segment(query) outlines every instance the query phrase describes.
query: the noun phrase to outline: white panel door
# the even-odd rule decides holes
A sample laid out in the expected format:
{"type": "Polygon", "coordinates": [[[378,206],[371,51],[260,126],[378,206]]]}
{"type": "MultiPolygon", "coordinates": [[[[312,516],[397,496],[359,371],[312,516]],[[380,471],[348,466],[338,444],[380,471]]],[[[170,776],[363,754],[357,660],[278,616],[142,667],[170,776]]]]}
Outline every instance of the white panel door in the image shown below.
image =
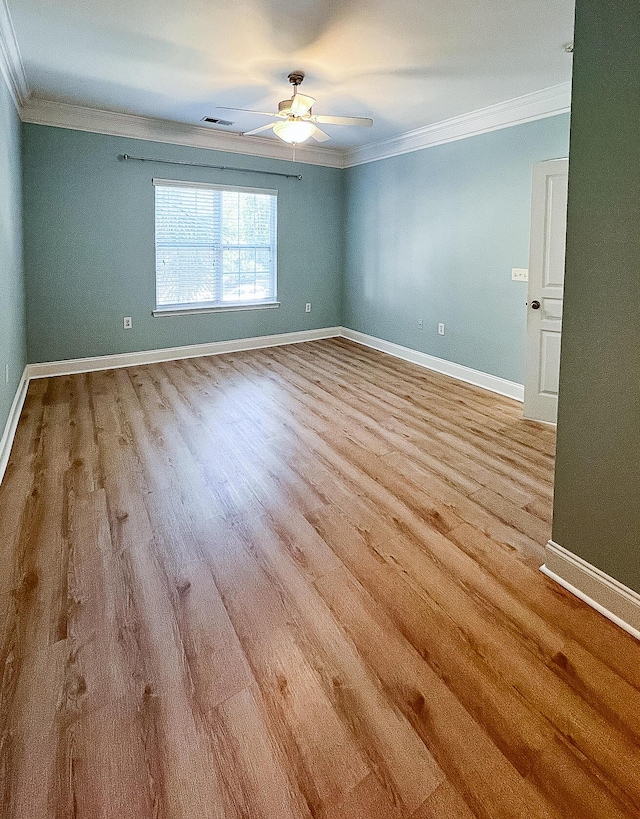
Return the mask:
{"type": "Polygon", "coordinates": [[[534,167],[529,271],[524,416],[529,419],[555,423],[557,415],[558,390],[567,215],[568,159],[561,159],[540,163],[534,167]]]}

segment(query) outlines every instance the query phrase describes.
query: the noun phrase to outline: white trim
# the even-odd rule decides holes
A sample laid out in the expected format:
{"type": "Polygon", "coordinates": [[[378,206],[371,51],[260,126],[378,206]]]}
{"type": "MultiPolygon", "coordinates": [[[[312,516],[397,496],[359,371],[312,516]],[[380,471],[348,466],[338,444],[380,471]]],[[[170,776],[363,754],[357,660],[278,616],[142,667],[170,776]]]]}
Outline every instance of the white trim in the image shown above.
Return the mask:
{"type": "Polygon", "coordinates": [[[0,483],[5,470],[27,391],[28,382],[32,379],[111,369],[257,349],[336,337],[343,337],[355,342],[485,389],[522,401],[523,389],[521,385],[386,341],[343,327],[323,328],[170,348],[31,364],[26,366],[13,402],[0,444],[0,483]]]}
{"type": "MultiPolygon", "coordinates": [[[[349,149],[325,148],[304,145],[296,147],[296,162],[339,168],[346,168],[435,146],[500,129],[568,112],[570,108],[571,84],[566,82],[417,129],[389,139],[349,149]]],[[[225,152],[285,160],[292,160],[292,148],[279,140],[244,136],[236,132],[221,131],[199,125],[180,123],[143,116],[116,112],[31,97],[23,102],[20,113],[24,122],[178,145],[211,149],[225,152]]]]}
{"type": "Polygon", "coordinates": [[[553,541],[549,541],[546,546],[546,562],[539,570],[637,639],[640,639],[640,595],[601,570],[553,541]]]}
{"type": "Polygon", "coordinates": [[[234,185],[227,185],[215,183],[193,182],[181,180],[154,178],[152,180],[152,186],[163,187],[190,188],[199,188],[223,191],[239,192],[266,195],[277,197],[279,192],[277,189],[272,189],[252,187],[245,187],[234,185]]]}
{"type": "MultiPolygon", "coordinates": [[[[233,132],[224,132],[202,126],[163,120],[143,116],[114,112],[36,98],[32,98],[21,108],[21,118],[25,122],[122,137],[139,139],[163,143],[203,148],[239,154],[292,161],[292,147],[279,140],[256,137],[249,137],[233,132]]],[[[340,150],[307,146],[296,146],[295,154],[296,162],[339,168],[343,167],[343,154],[340,150]]]]}
{"type": "Polygon", "coordinates": [[[389,354],[393,356],[456,379],[521,402],[524,398],[524,389],[523,385],[418,351],[372,336],[346,328],[342,328],[342,336],[363,345],[389,354]]]}
{"type": "Polygon", "coordinates": [[[4,476],[30,380],[34,379],[102,370],[234,352],[291,344],[340,336],[342,327],[332,327],[211,343],[114,355],[32,364],[26,366],[18,386],[0,442],[0,484],[4,476]]]}
{"type": "Polygon", "coordinates": [[[568,112],[571,104],[571,83],[567,82],[535,92],[411,131],[390,139],[353,148],[345,152],[344,167],[350,167],[400,155],[462,139],[568,112]]]}
{"type": "Polygon", "coordinates": [[[29,96],[29,91],[24,68],[9,10],[5,0],[0,0],[0,72],[3,76],[10,94],[18,111],[26,102],[29,96]]]}
{"type": "Polygon", "coordinates": [[[184,346],[127,353],[30,364],[25,369],[25,377],[29,379],[65,375],[213,355],[291,344],[336,337],[342,337],[456,379],[521,402],[523,398],[523,386],[517,383],[433,356],[344,327],[325,328],[184,346]]]}
{"type": "Polygon", "coordinates": [[[278,308],[282,305],[280,301],[271,301],[269,302],[262,302],[228,305],[230,304],[222,304],[215,306],[194,306],[158,307],[152,311],[152,317],[179,316],[197,315],[210,313],[244,311],[278,308]]]}
{"type": "Polygon", "coordinates": [[[29,379],[64,375],[133,366],[242,351],[291,344],[340,336],[342,328],[333,327],[246,338],[169,348],[119,354],[32,364],[27,365],[26,372],[29,379]]]}
{"type": "Polygon", "coordinates": [[[29,379],[27,373],[27,368],[25,368],[17,388],[9,413],[0,442],[0,483],[2,482],[8,463],[20,416],[24,403],[26,397],[29,379]]]}

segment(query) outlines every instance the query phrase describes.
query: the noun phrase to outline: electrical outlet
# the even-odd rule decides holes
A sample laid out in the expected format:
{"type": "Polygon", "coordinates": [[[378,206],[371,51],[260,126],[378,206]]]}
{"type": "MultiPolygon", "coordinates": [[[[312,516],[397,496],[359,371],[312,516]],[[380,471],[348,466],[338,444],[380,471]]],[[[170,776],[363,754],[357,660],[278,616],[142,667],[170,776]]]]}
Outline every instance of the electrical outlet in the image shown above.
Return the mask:
{"type": "Polygon", "coordinates": [[[443,323],[438,323],[438,334],[444,336],[445,334],[445,324],[443,323]]]}
{"type": "Polygon", "coordinates": [[[418,327],[419,329],[423,329],[424,325],[423,319],[418,319],[418,323],[417,321],[418,327]]]}
{"type": "Polygon", "coordinates": [[[132,317],[124,317],[123,322],[123,326],[125,330],[128,329],[132,329],[132,317]]]}
{"type": "Polygon", "coordinates": [[[305,311],[306,313],[310,313],[312,309],[312,304],[310,303],[306,303],[305,307],[305,311]]]}
{"type": "Polygon", "coordinates": [[[513,281],[521,281],[528,282],[528,273],[529,273],[528,269],[513,268],[511,277],[513,281]]]}

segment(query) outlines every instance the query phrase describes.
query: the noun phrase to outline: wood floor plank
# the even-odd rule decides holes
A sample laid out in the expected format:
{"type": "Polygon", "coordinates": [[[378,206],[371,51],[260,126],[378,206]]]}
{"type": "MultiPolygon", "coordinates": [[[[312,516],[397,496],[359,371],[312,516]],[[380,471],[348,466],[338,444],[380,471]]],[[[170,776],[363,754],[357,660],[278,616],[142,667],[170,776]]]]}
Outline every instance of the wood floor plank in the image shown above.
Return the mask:
{"type": "Polygon", "coordinates": [[[0,777],[3,788],[3,815],[25,819],[48,816],[59,809],[60,801],[56,786],[60,776],[67,772],[60,770],[58,752],[57,715],[58,693],[63,689],[64,667],[64,645],[60,641],[24,658],[13,694],[13,706],[9,730],[2,738],[2,764],[0,777]]]}
{"type": "Polygon", "coordinates": [[[398,819],[402,814],[400,810],[390,799],[389,794],[380,781],[375,775],[370,774],[357,785],[339,804],[322,814],[323,819],[343,819],[347,817],[351,819],[398,819]]]}
{"type": "MultiPolygon", "coordinates": [[[[452,432],[459,437],[465,436],[473,446],[481,446],[485,443],[491,443],[491,454],[498,454],[508,462],[512,461],[515,453],[520,457],[519,469],[526,464],[538,472],[538,479],[548,480],[548,470],[543,469],[539,471],[537,465],[541,459],[550,465],[552,460],[553,450],[549,451],[547,447],[524,445],[515,440],[510,442],[508,447],[504,447],[501,434],[502,423],[495,421],[496,409],[493,416],[476,414],[461,402],[439,402],[430,391],[410,392],[404,397],[401,390],[406,390],[406,380],[400,381],[395,374],[388,379],[388,383],[398,384],[400,394],[382,389],[372,379],[364,384],[365,391],[378,396],[382,403],[392,402],[396,407],[401,408],[405,417],[414,417],[419,424],[429,423],[433,430],[440,430],[444,432],[452,432]],[[495,426],[495,430],[491,431],[491,426],[495,426]]],[[[332,374],[324,375],[322,382],[324,390],[329,389],[327,385],[332,379],[332,374]]],[[[349,383],[344,381],[337,384],[341,392],[350,388],[349,383]]]]}
{"type": "Polygon", "coordinates": [[[517,403],[343,339],[316,342],[31,381],[0,495],[0,816],[23,819],[347,819],[640,819],[640,648],[639,643],[537,571],[550,530],[555,432],[547,426],[524,421],[517,403]]]}
{"type": "Polygon", "coordinates": [[[212,728],[216,756],[225,775],[226,794],[234,815],[254,817],[258,819],[295,819],[311,817],[311,812],[300,791],[287,777],[282,750],[277,747],[269,730],[267,717],[258,687],[254,685],[242,690],[217,706],[209,716],[212,728]]]}
{"type": "MultiPolygon", "coordinates": [[[[624,782],[623,792],[640,808],[640,756],[637,752],[638,740],[628,729],[616,736],[616,728],[586,703],[583,697],[550,669],[551,658],[557,655],[560,646],[551,639],[551,654],[546,654],[543,637],[535,646],[534,652],[542,654],[547,661],[542,666],[531,650],[531,640],[537,629],[526,624],[521,632],[508,630],[494,612],[485,611],[483,602],[478,604],[465,587],[456,583],[451,573],[439,569],[439,554],[446,548],[441,537],[437,556],[427,554],[427,548],[417,549],[401,535],[391,543],[377,547],[389,562],[397,562],[420,590],[425,591],[431,600],[447,612],[456,611],[459,626],[473,643],[475,651],[492,664],[501,656],[500,676],[515,688],[528,703],[535,703],[535,711],[539,712],[554,726],[559,745],[565,741],[592,762],[597,770],[616,770],[620,765],[625,770],[618,773],[624,782]]],[[[544,624],[539,624],[537,632],[544,632],[544,624]]]]}
{"type": "MultiPolygon", "coordinates": [[[[350,574],[342,569],[317,581],[316,586],[349,633],[361,654],[378,675],[391,699],[403,710],[434,755],[450,782],[468,799],[476,815],[481,817],[554,816],[551,808],[523,779],[515,767],[497,747],[478,722],[473,719],[441,677],[402,634],[388,615],[350,574]]],[[[399,597],[398,604],[406,602],[399,597]]]]}
{"type": "Polygon", "coordinates": [[[95,404],[111,531],[115,548],[123,552],[135,617],[129,637],[132,643],[130,652],[136,676],[141,677],[142,689],[138,688],[136,707],[140,710],[147,765],[150,776],[155,784],[154,802],[164,816],[196,815],[218,819],[224,816],[221,776],[215,765],[210,742],[193,706],[191,685],[184,648],[178,626],[175,605],[179,590],[175,575],[175,556],[169,551],[159,552],[145,503],[149,491],[136,453],[133,435],[117,391],[117,375],[112,372],[93,375],[100,391],[95,404]]]}
{"type": "Polygon", "coordinates": [[[34,501],[33,497],[35,473],[40,451],[39,441],[41,437],[44,420],[44,404],[47,382],[43,380],[35,385],[28,393],[4,478],[0,486],[0,510],[10,510],[10,514],[0,514],[0,625],[3,635],[9,621],[9,614],[15,602],[13,591],[17,580],[16,569],[16,562],[20,555],[19,543],[34,501]]]}
{"type": "Polygon", "coordinates": [[[57,755],[57,769],[49,799],[50,813],[33,812],[30,816],[56,816],[103,817],[107,819],[138,819],[142,817],[167,817],[161,782],[155,780],[153,766],[149,765],[150,757],[144,717],[137,709],[124,707],[120,702],[111,704],[69,722],[60,733],[57,755]]]}
{"type": "MultiPolygon", "coordinates": [[[[575,597],[550,580],[540,581],[539,571],[523,564],[519,559],[506,560],[507,555],[515,556],[515,550],[502,543],[498,549],[496,543],[472,526],[466,524],[449,533],[448,537],[479,566],[511,591],[512,596],[530,611],[538,615],[559,632],[580,646],[586,657],[591,657],[604,667],[611,669],[613,676],[619,682],[626,681],[635,692],[640,692],[640,664],[628,662],[629,652],[636,645],[632,637],[590,608],[585,609],[575,597]]],[[[616,686],[611,683],[606,686],[596,686],[600,695],[616,686]]],[[[616,697],[619,706],[625,708],[626,693],[616,697]]]]}
{"type": "Polygon", "coordinates": [[[67,651],[65,689],[61,707],[63,721],[67,722],[125,699],[135,691],[135,676],[129,665],[131,648],[124,635],[133,612],[124,610],[123,603],[131,593],[130,582],[126,566],[114,549],[109,522],[106,493],[102,489],[89,495],[69,498],[69,551],[67,597],[67,622],[66,633],[67,651]]]}
{"type": "MultiPolygon", "coordinates": [[[[348,518],[319,512],[312,521],[361,583],[369,589],[406,638],[442,676],[456,695],[483,725],[497,745],[522,775],[534,778],[540,790],[551,798],[591,807],[594,816],[623,816],[627,808],[618,806],[619,796],[600,789],[597,771],[588,772],[573,755],[571,728],[564,727],[570,736],[563,744],[549,727],[546,716],[537,712],[538,704],[519,695],[516,678],[502,677],[500,664],[495,662],[495,653],[487,654],[479,640],[480,634],[471,632],[452,614],[458,601],[443,605],[421,593],[406,582],[406,573],[392,561],[385,560],[349,522],[348,518]],[[573,768],[572,775],[549,789],[559,756],[568,761],[564,767],[573,768]],[[570,800],[566,799],[566,788],[571,789],[570,800]]],[[[629,760],[629,746],[626,738],[620,742],[629,760]]]]}
{"type": "Polygon", "coordinates": [[[473,819],[473,815],[468,807],[463,801],[458,793],[449,782],[444,782],[438,788],[414,814],[411,819],[451,819],[451,817],[456,817],[456,819],[473,819]]]}
{"type": "MultiPolygon", "coordinates": [[[[0,691],[0,788],[4,809],[19,817],[47,815],[49,787],[55,777],[57,740],[56,707],[64,676],[64,660],[60,642],[61,612],[66,606],[66,569],[68,554],[65,508],[64,472],[68,465],[70,442],[69,407],[65,391],[65,378],[48,385],[43,395],[43,409],[41,421],[37,426],[39,438],[35,443],[28,499],[21,511],[20,524],[9,570],[12,586],[3,627],[0,667],[2,671],[2,687],[0,691]],[[42,680],[49,680],[49,685],[42,690],[42,680]],[[37,782],[44,782],[44,787],[36,787],[37,782]]],[[[12,510],[2,506],[3,515],[11,514],[12,510]]]]}
{"type": "Polygon", "coordinates": [[[270,720],[270,728],[280,747],[284,748],[290,768],[288,774],[303,794],[312,814],[327,806],[341,801],[370,771],[356,741],[333,708],[317,674],[307,660],[296,639],[294,624],[290,622],[290,615],[281,596],[252,556],[247,553],[237,532],[220,529],[205,547],[205,554],[211,565],[215,581],[266,702],[270,720]]]}
{"type": "MultiPolygon", "coordinates": [[[[426,520],[436,527],[448,527],[467,519],[478,522],[492,534],[517,544],[526,554],[542,557],[542,548],[527,535],[504,523],[494,515],[486,512],[482,507],[446,486],[434,475],[432,481],[439,481],[439,496],[446,502],[435,505],[417,484],[413,487],[397,472],[384,479],[384,466],[379,460],[349,440],[335,442],[331,427],[324,421],[306,412],[303,422],[293,427],[306,445],[329,462],[333,468],[351,480],[358,490],[369,494],[382,504],[390,507],[390,514],[395,514],[394,510],[403,509],[406,518],[407,506],[421,522],[426,520]],[[464,507],[466,516],[456,517],[453,506],[455,502],[464,507]]],[[[278,406],[271,409],[290,425],[296,425],[296,408],[289,405],[287,411],[278,406]]],[[[301,397],[300,402],[307,405],[307,401],[301,397]]],[[[545,531],[545,543],[550,533],[545,531]]],[[[403,518],[403,511],[398,511],[399,516],[403,518]]]]}
{"type": "Polygon", "coordinates": [[[286,549],[261,520],[252,520],[241,527],[243,539],[282,596],[286,598],[293,617],[297,618],[300,643],[310,664],[315,668],[336,711],[350,728],[370,766],[389,790],[394,804],[399,803],[408,813],[416,809],[440,783],[444,777],[438,765],[402,715],[385,698],[375,677],[369,671],[314,588],[301,574],[286,549]]]}

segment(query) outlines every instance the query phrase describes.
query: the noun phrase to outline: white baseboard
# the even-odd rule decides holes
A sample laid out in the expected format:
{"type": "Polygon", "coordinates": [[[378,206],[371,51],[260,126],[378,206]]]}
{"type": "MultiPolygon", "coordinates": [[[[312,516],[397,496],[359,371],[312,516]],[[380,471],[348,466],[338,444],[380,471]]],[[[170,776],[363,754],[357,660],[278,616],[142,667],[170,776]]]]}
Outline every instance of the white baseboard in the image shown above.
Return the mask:
{"type": "Polygon", "coordinates": [[[5,471],[29,381],[33,379],[126,367],[264,348],[341,336],[361,344],[482,388],[522,401],[524,396],[522,385],[429,355],[343,327],[317,329],[185,346],[136,352],[30,364],[26,365],[0,444],[0,482],[5,471]]]}
{"type": "Polygon", "coordinates": [[[26,368],[27,379],[40,378],[132,366],[278,346],[341,336],[361,344],[384,352],[415,364],[519,401],[523,400],[523,386],[514,382],[420,352],[344,327],[330,327],[317,329],[185,346],[126,353],[30,364],[26,368]]]}
{"type": "Polygon", "coordinates": [[[524,389],[523,385],[418,351],[363,333],[346,328],[342,328],[342,336],[358,343],[389,354],[404,360],[473,385],[516,400],[520,402],[524,402],[524,389]]]}
{"type": "Polygon", "coordinates": [[[202,344],[121,354],[30,364],[26,366],[13,401],[0,443],[0,484],[4,477],[22,408],[26,397],[29,381],[33,379],[133,366],[168,361],[291,344],[340,336],[342,327],[333,327],[232,340],[202,344]]]}
{"type": "Polygon", "coordinates": [[[542,572],[636,638],[640,640],[640,594],[627,587],[601,570],[554,542],[549,540],[545,548],[546,558],[545,563],[541,568],[542,572]]]}
{"type": "MultiPolygon", "coordinates": [[[[319,329],[155,350],[27,365],[18,386],[0,442],[0,483],[4,476],[30,379],[124,367],[277,346],[340,336],[426,368],[522,402],[525,394],[522,385],[343,327],[319,329]]],[[[546,562],[540,569],[543,573],[635,637],[640,640],[640,595],[581,558],[550,540],[546,547],[546,562]]]]}
{"type": "Polygon", "coordinates": [[[133,366],[228,353],[291,344],[340,336],[342,327],[333,327],[216,342],[153,350],[40,363],[26,365],[28,379],[64,375],[133,366]]]}
{"type": "Polygon", "coordinates": [[[25,368],[14,397],[0,442],[0,483],[2,482],[8,463],[11,450],[21,413],[27,393],[29,379],[25,368]]]}

